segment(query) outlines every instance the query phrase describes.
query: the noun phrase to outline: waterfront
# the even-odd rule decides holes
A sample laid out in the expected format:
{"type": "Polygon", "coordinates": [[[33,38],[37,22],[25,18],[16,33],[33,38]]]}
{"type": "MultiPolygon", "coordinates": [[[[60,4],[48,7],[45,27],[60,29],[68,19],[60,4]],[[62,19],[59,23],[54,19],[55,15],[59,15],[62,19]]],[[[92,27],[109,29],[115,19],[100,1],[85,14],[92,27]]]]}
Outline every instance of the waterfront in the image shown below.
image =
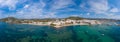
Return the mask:
{"type": "Polygon", "coordinates": [[[120,26],[112,25],[89,25],[91,26],[87,25],[81,25],[83,26],[78,25],[68,26],[59,28],[55,28],[51,26],[41,26],[35,25],[19,24],[11,24],[0,22],[0,42],[119,42],[120,40],[120,32],[119,34],[120,30],[120,26]]]}

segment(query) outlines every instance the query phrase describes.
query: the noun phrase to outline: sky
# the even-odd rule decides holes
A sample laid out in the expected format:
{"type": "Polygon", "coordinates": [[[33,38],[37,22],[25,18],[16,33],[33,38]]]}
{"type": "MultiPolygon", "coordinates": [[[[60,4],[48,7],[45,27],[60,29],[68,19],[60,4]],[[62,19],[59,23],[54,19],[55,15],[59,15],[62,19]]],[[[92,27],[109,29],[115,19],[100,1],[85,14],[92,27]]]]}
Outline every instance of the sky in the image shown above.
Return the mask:
{"type": "Polygon", "coordinates": [[[71,16],[76,16],[88,18],[101,18],[116,19],[120,19],[120,1],[118,0],[0,0],[0,18],[10,17],[23,18],[29,19],[34,18],[63,18],[71,16]]]}

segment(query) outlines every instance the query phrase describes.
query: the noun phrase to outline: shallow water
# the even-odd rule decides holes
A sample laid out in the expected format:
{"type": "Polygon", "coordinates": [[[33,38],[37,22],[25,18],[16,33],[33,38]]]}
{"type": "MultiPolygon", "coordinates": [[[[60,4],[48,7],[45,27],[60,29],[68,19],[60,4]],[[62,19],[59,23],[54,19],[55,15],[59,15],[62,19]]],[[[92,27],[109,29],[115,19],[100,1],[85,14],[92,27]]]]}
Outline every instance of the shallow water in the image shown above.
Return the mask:
{"type": "Polygon", "coordinates": [[[99,25],[83,26],[78,25],[74,26],[71,26],[63,27],[59,29],[53,28],[55,27],[47,26],[39,26],[31,25],[15,24],[11,24],[0,22],[0,42],[120,42],[120,32],[119,34],[120,30],[120,26],[112,25],[99,25]]]}

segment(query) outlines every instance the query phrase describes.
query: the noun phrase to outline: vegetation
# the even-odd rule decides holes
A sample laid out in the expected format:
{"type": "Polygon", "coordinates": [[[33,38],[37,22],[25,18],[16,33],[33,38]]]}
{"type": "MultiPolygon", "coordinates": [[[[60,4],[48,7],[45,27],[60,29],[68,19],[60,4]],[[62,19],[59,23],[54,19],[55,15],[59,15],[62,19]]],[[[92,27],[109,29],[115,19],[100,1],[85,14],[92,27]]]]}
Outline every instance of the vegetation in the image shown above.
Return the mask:
{"type": "MultiPolygon", "coordinates": [[[[59,19],[54,18],[50,18],[38,19],[18,19],[13,17],[9,17],[1,19],[0,20],[0,21],[13,23],[29,23],[33,21],[36,22],[46,22],[53,21],[60,20],[64,21],[68,19],[77,20],[87,19],[94,20],[100,20],[104,21],[102,20],[107,21],[111,21],[109,22],[113,21],[117,22],[115,21],[120,21],[120,20],[107,19],[101,19],[97,18],[99,19],[95,18],[94,19],[92,18],[85,18],[72,16],[71,17],[65,18],[57,18],[59,19]]],[[[53,25],[52,23],[51,25],[53,25]]]]}
{"type": "Polygon", "coordinates": [[[52,26],[57,26],[54,24],[49,24],[52,26]]]}
{"type": "MultiPolygon", "coordinates": [[[[19,22],[20,24],[20,21],[26,20],[30,21],[43,22],[55,21],[57,19],[53,18],[49,18],[39,19],[19,19],[12,17],[9,17],[1,19],[1,21],[6,21],[19,22]]],[[[62,18],[65,19],[70,19],[77,20],[84,19],[80,17],[69,17],[67,18],[62,18]]]]}

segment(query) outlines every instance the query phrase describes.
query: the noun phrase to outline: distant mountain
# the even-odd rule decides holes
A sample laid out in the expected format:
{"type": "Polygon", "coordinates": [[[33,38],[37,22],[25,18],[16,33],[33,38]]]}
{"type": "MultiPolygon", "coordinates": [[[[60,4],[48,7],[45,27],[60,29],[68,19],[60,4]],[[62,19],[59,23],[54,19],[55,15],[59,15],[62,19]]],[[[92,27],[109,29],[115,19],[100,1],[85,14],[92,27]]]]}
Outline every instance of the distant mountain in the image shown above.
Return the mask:
{"type": "Polygon", "coordinates": [[[100,18],[87,18],[85,19],[96,20],[108,21],[120,22],[120,20],[112,19],[100,18]]]}
{"type": "Polygon", "coordinates": [[[13,17],[9,17],[1,19],[0,20],[4,21],[9,20],[48,20],[52,21],[50,20],[62,19],[71,19],[75,20],[84,19],[86,18],[76,17],[70,16],[72,17],[62,18],[50,18],[38,19],[20,19],[13,17]]]}
{"type": "Polygon", "coordinates": [[[0,19],[2,21],[6,21],[10,20],[14,21],[15,20],[19,20],[16,18],[12,17],[8,17],[6,18],[0,19]]]}
{"type": "Polygon", "coordinates": [[[20,19],[13,17],[9,17],[1,19],[0,20],[0,21],[4,22],[17,23],[21,23],[23,21],[39,21],[44,22],[53,21],[57,20],[54,18],[50,18],[38,19],[20,19]]]}
{"type": "Polygon", "coordinates": [[[75,20],[87,19],[92,20],[99,20],[104,21],[102,20],[107,21],[120,21],[120,20],[108,19],[96,18],[85,18],[81,17],[69,16],[71,17],[63,18],[50,18],[38,19],[20,19],[12,17],[8,17],[6,18],[0,19],[0,21],[7,22],[5,21],[9,22],[7,21],[12,22],[16,22],[14,23],[18,22],[19,23],[21,21],[25,20],[32,21],[30,20],[34,21],[38,21],[45,22],[58,20],[70,19],[75,20]]]}
{"type": "Polygon", "coordinates": [[[0,20],[0,21],[5,22],[16,23],[21,23],[21,20],[13,17],[9,17],[1,19],[0,20]]]}
{"type": "Polygon", "coordinates": [[[78,17],[72,16],[64,19],[68,19],[77,20],[85,19],[86,18],[78,17]]]}

